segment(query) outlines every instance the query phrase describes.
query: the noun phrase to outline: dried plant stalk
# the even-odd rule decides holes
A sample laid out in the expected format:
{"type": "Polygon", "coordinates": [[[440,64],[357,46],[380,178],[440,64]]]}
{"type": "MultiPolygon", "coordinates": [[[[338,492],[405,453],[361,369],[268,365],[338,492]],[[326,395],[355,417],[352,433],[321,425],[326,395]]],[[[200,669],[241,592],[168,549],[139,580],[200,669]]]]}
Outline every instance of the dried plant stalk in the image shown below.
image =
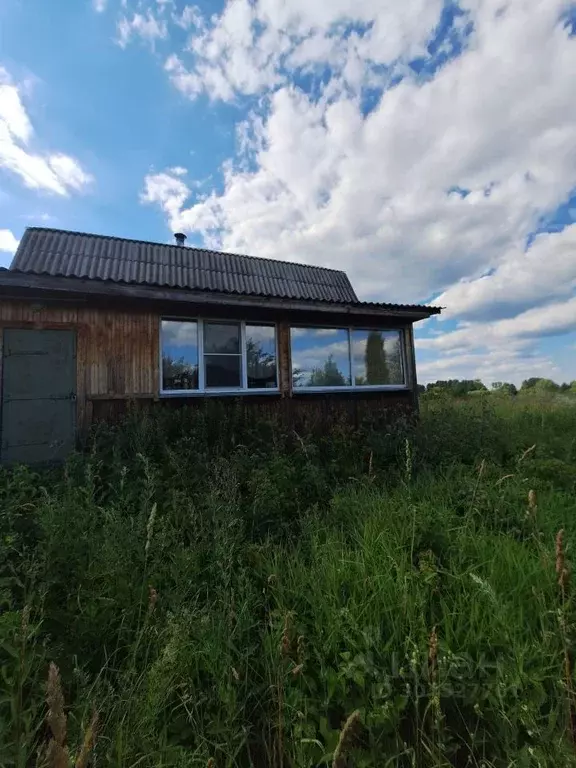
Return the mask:
{"type": "Polygon", "coordinates": [[[555,542],[555,568],[560,589],[561,606],[560,611],[560,628],[563,647],[563,666],[564,678],[567,694],[567,703],[569,727],[569,735],[572,742],[576,746],[576,700],[573,683],[573,665],[567,638],[564,611],[569,583],[569,573],[565,555],[564,542],[564,530],[560,529],[557,534],[555,542]]]}
{"type": "Polygon", "coordinates": [[[68,750],[65,746],[66,734],[66,716],[64,710],[64,699],[62,691],[59,671],[57,666],[51,661],[49,668],[46,699],[48,706],[47,723],[50,729],[52,736],[47,748],[46,755],[47,763],[50,768],[69,768],[68,755],[68,750]]]}
{"type": "Polygon", "coordinates": [[[438,641],[438,639],[436,628],[435,625],[430,634],[429,641],[428,664],[430,680],[434,682],[436,680],[437,670],[438,641]]]}
{"type": "Polygon", "coordinates": [[[285,617],[281,641],[280,646],[280,651],[282,656],[286,657],[290,655],[291,651],[290,624],[291,618],[291,614],[287,613],[285,617]]]}
{"type": "Polygon", "coordinates": [[[95,745],[98,722],[98,716],[97,712],[94,712],[90,723],[84,735],[82,747],[75,764],[75,768],[86,768],[90,754],[95,745]]]}
{"type": "Polygon", "coordinates": [[[348,752],[353,745],[358,733],[358,730],[361,722],[359,710],[355,710],[347,719],[341,731],[339,741],[333,756],[332,768],[345,768],[346,762],[346,757],[348,752]]]}

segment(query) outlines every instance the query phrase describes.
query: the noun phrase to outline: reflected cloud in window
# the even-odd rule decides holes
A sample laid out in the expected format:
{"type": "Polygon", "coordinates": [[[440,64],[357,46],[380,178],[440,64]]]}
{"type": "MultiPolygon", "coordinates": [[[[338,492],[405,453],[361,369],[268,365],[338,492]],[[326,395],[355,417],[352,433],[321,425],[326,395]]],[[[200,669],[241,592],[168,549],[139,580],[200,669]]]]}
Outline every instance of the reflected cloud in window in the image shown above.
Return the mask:
{"type": "Polygon", "coordinates": [[[351,382],[348,329],[292,328],[291,333],[292,369],[293,387],[298,388],[314,387],[325,388],[350,386],[351,382]]]}
{"type": "Polygon", "coordinates": [[[193,390],[198,389],[198,328],[196,322],[188,321],[173,321],[163,320],[161,326],[162,370],[162,390],[193,390]]]}

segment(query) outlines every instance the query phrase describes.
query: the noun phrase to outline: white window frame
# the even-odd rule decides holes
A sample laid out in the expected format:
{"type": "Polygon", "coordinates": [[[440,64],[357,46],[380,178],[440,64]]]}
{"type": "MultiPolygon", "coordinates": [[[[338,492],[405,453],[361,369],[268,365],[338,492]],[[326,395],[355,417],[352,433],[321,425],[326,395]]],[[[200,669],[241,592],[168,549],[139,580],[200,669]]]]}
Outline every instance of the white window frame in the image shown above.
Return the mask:
{"type": "MultiPolygon", "coordinates": [[[[279,357],[278,328],[276,323],[261,321],[249,321],[227,318],[201,318],[161,316],[159,327],[159,393],[161,397],[192,397],[221,396],[225,395],[276,394],[280,393],[279,382],[279,357]],[[162,340],[162,321],[173,322],[193,322],[197,324],[198,338],[197,344],[198,352],[198,389],[167,390],[163,389],[163,372],[162,359],[163,355],[162,340]],[[241,371],[241,386],[224,388],[205,387],[204,338],[204,322],[209,323],[240,324],[240,340],[241,348],[240,355],[230,353],[226,356],[235,357],[240,357],[241,371]],[[264,326],[274,328],[275,340],[276,386],[268,388],[248,388],[247,352],[246,345],[246,326],[264,326]]],[[[227,353],[207,353],[209,356],[227,353]]]]}
{"type": "MultiPolygon", "coordinates": [[[[304,394],[309,393],[384,391],[405,391],[410,389],[411,376],[408,369],[407,348],[407,334],[405,328],[354,326],[322,325],[291,324],[289,328],[290,334],[290,357],[292,361],[292,328],[317,329],[333,329],[346,331],[348,336],[348,353],[351,384],[346,386],[295,387],[292,382],[292,393],[304,394]],[[366,385],[355,385],[354,380],[352,345],[352,335],[354,331],[398,332],[400,336],[401,358],[402,371],[404,380],[404,384],[366,385]]],[[[292,381],[292,366],[291,364],[290,376],[292,381]]]]}

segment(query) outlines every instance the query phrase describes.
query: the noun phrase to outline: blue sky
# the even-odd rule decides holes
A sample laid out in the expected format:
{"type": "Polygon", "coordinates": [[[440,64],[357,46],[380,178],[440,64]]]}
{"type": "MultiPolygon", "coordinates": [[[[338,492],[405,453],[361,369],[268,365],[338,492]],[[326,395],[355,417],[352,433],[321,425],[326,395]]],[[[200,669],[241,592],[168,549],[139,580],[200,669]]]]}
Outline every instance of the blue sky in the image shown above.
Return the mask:
{"type": "Polygon", "coordinates": [[[65,0],[51,4],[4,0],[0,5],[0,264],[7,264],[26,226],[40,225],[166,242],[177,229],[189,233],[189,243],[346,269],[362,298],[398,302],[434,301],[447,308],[442,317],[419,325],[417,352],[421,381],[458,377],[519,381],[531,375],[576,380],[576,103],[573,80],[576,69],[576,5],[566,0],[403,0],[239,0],[190,4],[176,0],[65,0]]]}

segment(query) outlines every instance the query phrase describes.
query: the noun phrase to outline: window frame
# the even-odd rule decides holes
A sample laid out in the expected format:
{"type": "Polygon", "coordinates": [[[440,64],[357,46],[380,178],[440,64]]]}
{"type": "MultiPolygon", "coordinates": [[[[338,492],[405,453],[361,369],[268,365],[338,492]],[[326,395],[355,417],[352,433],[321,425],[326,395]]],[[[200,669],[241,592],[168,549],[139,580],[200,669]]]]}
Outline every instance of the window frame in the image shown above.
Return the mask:
{"type": "MultiPolygon", "coordinates": [[[[200,397],[246,395],[279,394],[280,387],[278,323],[273,322],[244,320],[216,317],[194,317],[166,316],[160,316],[159,331],[159,396],[163,398],[176,397],[200,397]],[[176,390],[163,388],[163,367],[162,324],[164,322],[193,322],[197,323],[198,339],[198,389],[182,389],[176,390]],[[204,322],[209,323],[240,324],[240,354],[232,354],[228,356],[240,358],[241,387],[214,388],[205,386],[204,338],[204,322]],[[276,367],[276,386],[267,388],[248,388],[248,379],[246,337],[246,326],[262,326],[274,328],[274,347],[276,367]]],[[[207,353],[208,357],[213,354],[221,353],[207,353]]]]}
{"type": "Polygon", "coordinates": [[[293,394],[344,392],[389,391],[405,391],[410,390],[411,375],[408,367],[407,344],[407,329],[403,327],[397,328],[389,327],[347,326],[327,324],[315,325],[294,323],[289,325],[290,337],[290,372],[291,390],[293,394]],[[348,336],[348,355],[351,379],[351,385],[328,387],[330,386],[297,387],[293,386],[292,371],[292,328],[300,328],[312,330],[333,329],[346,331],[348,336]],[[352,335],[354,331],[398,332],[400,336],[401,365],[404,380],[404,384],[364,385],[355,385],[354,380],[354,373],[352,343],[352,335]]]}

